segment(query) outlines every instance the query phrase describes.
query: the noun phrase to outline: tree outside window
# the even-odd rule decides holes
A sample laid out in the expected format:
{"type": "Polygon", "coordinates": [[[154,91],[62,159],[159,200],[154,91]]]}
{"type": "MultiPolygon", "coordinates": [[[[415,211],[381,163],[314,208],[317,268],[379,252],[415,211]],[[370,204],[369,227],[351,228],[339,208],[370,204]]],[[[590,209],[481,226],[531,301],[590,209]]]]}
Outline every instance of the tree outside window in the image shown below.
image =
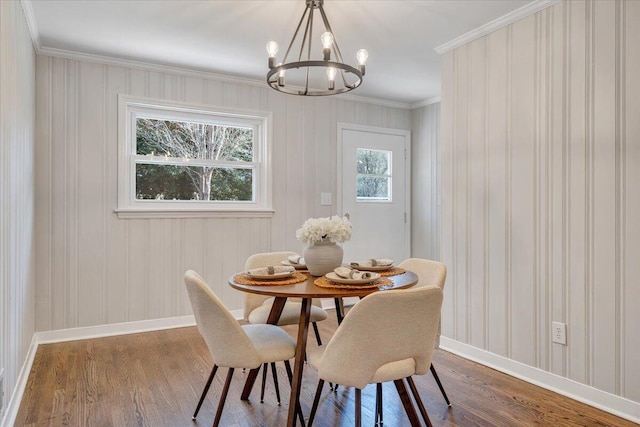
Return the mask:
{"type": "Polygon", "coordinates": [[[390,200],[391,178],[391,172],[390,168],[391,162],[391,152],[381,150],[365,149],[357,148],[357,169],[356,182],[357,196],[358,200],[375,200],[386,201],[390,200]]]}
{"type": "Polygon", "coordinates": [[[253,167],[233,167],[233,162],[253,162],[254,129],[250,128],[237,127],[204,123],[183,122],[145,118],[138,118],[136,125],[136,151],[138,155],[150,157],[151,163],[137,162],[136,167],[136,199],[173,200],[253,201],[253,167]],[[200,160],[222,162],[214,166],[188,166],[189,162],[200,160]],[[180,161],[180,165],[166,164],[173,159],[180,161]],[[161,164],[152,163],[157,158],[165,164],[161,164]]]}

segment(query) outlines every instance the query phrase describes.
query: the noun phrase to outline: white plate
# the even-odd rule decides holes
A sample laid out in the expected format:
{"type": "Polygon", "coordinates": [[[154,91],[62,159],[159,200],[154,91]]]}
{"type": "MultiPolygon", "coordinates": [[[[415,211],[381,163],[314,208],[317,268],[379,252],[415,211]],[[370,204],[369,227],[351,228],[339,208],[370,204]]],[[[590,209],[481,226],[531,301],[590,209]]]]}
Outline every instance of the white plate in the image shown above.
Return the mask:
{"type": "Polygon", "coordinates": [[[359,265],[357,266],[352,265],[350,266],[354,268],[361,271],[385,271],[394,268],[394,264],[390,264],[392,265],[382,266],[363,266],[359,265]]]}
{"type": "Polygon", "coordinates": [[[295,273],[293,272],[287,272],[277,273],[270,275],[259,275],[251,274],[247,272],[246,275],[253,279],[262,280],[268,280],[281,279],[286,278],[291,276],[295,273]]]}
{"type": "Polygon", "coordinates": [[[302,264],[294,264],[287,260],[283,261],[282,260],[281,264],[287,266],[291,266],[298,270],[306,269],[307,267],[306,265],[302,264]]]}
{"type": "Polygon", "coordinates": [[[329,272],[324,276],[329,280],[336,283],[343,284],[365,284],[370,283],[380,278],[380,274],[372,273],[371,277],[366,279],[347,279],[339,276],[334,272],[329,272]]]}

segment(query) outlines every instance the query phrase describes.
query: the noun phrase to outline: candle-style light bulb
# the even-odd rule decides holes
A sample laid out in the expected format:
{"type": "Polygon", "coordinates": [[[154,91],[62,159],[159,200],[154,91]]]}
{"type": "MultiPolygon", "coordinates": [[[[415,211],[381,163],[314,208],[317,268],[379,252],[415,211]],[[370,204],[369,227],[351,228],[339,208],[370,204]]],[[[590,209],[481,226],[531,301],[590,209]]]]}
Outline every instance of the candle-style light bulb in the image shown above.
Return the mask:
{"type": "Polygon", "coordinates": [[[269,56],[269,67],[270,69],[274,68],[276,55],[279,49],[278,45],[275,41],[271,41],[267,43],[266,48],[267,52],[269,56]]]}
{"type": "Polygon", "coordinates": [[[335,77],[337,73],[337,69],[334,67],[328,67],[326,70],[326,74],[328,78],[328,89],[330,90],[334,90],[335,88],[335,77]]]}
{"type": "Polygon", "coordinates": [[[323,48],[323,56],[325,61],[329,61],[330,59],[331,46],[333,45],[334,41],[334,37],[332,33],[330,32],[325,32],[321,34],[321,41],[323,48]]]}
{"type": "MultiPolygon", "coordinates": [[[[278,86],[283,87],[285,86],[285,70],[283,69],[278,72],[278,77],[277,82],[278,80],[278,86]]],[[[279,63],[278,66],[282,65],[282,63],[279,63]]]]}
{"type": "Polygon", "coordinates": [[[368,54],[367,50],[363,49],[357,50],[356,57],[359,65],[358,66],[359,71],[361,72],[364,77],[365,73],[365,64],[368,58],[368,54]]]}

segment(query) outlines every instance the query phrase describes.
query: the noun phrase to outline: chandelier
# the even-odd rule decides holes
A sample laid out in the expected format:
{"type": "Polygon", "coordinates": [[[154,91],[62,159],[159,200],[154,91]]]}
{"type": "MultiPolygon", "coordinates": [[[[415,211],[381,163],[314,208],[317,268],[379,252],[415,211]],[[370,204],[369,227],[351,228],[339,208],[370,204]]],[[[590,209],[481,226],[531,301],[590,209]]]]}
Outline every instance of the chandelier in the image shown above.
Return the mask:
{"type": "Polygon", "coordinates": [[[365,64],[369,53],[364,49],[358,50],[356,54],[358,64],[356,68],[345,63],[323,7],[324,0],[306,0],[306,6],[282,61],[276,64],[276,55],[279,49],[278,44],[274,41],[268,42],[266,46],[269,57],[269,71],[267,75],[267,82],[272,89],[289,94],[307,96],[320,96],[337,94],[350,91],[361,85],[362,79],[365,74],[365,64]],[[317,26],[323,25],[324,31],[320,36],[320,41],[322,46],[321,59],[312,59],[312,42],[314,30],[314,16],[317,9],[320,13],[321,21],[317,26]],[[296,61],[286,62],[293,48],[298,54],[296,61]],[[288,70],[292,75],[293,85],[286,86],[285,77],[288,70]],[[310,87],[310,83],[319,86],[325,86],[321,89],[310,87]],[[304,34],[299,37],[304,22],[304,34]]]}

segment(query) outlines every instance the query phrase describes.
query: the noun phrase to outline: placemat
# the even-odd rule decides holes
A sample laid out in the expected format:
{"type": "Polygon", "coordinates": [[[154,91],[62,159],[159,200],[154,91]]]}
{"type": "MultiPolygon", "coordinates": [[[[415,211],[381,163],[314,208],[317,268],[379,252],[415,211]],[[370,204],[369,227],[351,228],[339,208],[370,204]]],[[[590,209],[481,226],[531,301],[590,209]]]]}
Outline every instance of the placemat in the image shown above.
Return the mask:
{"type": "Polygon", "coordinates": [[[266,280],[258,280],[250,278],[248,275],[242,273],[238,274],[233,277],[234,282],[245,285],[270,286],[288,285],[293,284],[300,283],[306,281],[308,277],[306,274],[297,271],[293,273],[293,275],[288,277],[284,279],[266,280]]]}
{"type": "Polygon", "coordinates": [[[398,275],[403,274],[407,271],[403,268],[399,267],[392,267],[394,268],[388,270],[382,271],[375,271],[383,277],[398,275]]]}
{"type": "Polygon", "coordinates": [[[351,289],[372,289],[393,285],[393,282],[389,279],[382,277],[371,283],[365,284],[359,284],[355,285],[349,284],[341,284],[333,282],[324,277],[320,277],[314,281],[314,285],[321,287],[328,288],[351,289]]]}

